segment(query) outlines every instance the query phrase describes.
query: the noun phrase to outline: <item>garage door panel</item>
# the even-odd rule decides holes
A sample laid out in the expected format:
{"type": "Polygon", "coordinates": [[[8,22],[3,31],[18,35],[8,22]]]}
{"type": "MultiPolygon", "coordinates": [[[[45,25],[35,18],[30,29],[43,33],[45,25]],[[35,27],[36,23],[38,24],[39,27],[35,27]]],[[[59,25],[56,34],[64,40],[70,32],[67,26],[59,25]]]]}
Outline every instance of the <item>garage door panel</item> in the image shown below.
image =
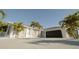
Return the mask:
{"type": "Polygon", "coordinates": [[[62,38],[62,35],[61,30],[57,30],[53,31],[47,31],[46,33],[46,37],[49,38],[62,38]]]}

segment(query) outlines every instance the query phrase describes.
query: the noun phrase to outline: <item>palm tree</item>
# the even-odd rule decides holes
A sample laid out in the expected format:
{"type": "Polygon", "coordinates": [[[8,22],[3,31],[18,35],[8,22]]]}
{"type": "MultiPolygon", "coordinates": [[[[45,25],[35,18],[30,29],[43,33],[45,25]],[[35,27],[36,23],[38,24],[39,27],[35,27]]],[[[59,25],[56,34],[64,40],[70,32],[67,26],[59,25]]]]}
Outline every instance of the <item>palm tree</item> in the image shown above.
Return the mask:
{"type": "Polygon", "coordinates": [[[59,22],[59,23],[61,26],[62,27],[66,29],[69,35],[75,38],[78,38],[78,36],[76,32],[77,28],[78,30],[79,24],[79,12],[77,12],[72,15],[70,15],[64,18],[65,19],[59,22]]]}
{"type": "Polygon", "coordinates": [[[14,30],[18,32],[18,33],[24,30],[24,27],[22,23],[14,23],[13,26],[14,30]]]}
{"type": "Polygon", "coordinates": [[[4,19],[6,15],[4,11],[2,10],[0,10],[0,32],[4,32],[4,30],[5,30],[7,25],[5,24],[7,23],[3,22],[3,18],[4,19]]]}
{"type": "Polygon", "coordinates": [[[16,39],[18,37],[19,33],[20,32],[24,30],[24,27],[22,23],[19,23],[17,22],[12,24],[14,31],[16,35],[16,39]]]}
{"type": "Polygon", "coordinates": [[[43,28],[41,24],[39,22],[33,21],[32,21],[30,25],[31,27],[40,29],[43,28]]]}
{"type": "Polygon", "coordinates": [[[0,18],[1,20],[5,18],[6,14],[3,10],[0,10],[0,18]]]}
{"type": "Polygon", "coordinates": [[[0,21],[0,32],[5,32],[7,29],[7,25],[8,27],[7,23],[6,23],[1,20],[0,21]]]}

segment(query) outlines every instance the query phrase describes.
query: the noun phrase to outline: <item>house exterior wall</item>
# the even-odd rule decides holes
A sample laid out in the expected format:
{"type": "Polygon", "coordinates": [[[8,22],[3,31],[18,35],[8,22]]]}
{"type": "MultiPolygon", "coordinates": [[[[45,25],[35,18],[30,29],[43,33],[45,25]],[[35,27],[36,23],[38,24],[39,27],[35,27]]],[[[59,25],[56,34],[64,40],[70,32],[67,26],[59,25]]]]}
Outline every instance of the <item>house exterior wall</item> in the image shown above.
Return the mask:
{"type": "Polygon", "coordinates": [[[62,28],[61,29],[63,37],[64,38],[71,38],[67,32],[66,29],[62,28]]]}
{"type": "Polygon", "coordinates": [[[25,30],[19,33],[18,38],[38,38],[39,33],[40,32],[36,30],[36,31],[33,29],[26,28],[25,30]]]}
{"type": "Polygon", "coordinates": [[[38,30],[34,28],[27,26],[23,29],[25,30],[20,32],[20,34],[19,32],[17,36],[16,32],[12,29],[10,31],[9,37],[12,38],[46,38],[46,32],[49,31],[61,30],[62,36],[64,38],[70,38],[66,30],[66,29],[59,27],[55,27],[47,28],[43,30],[38,30]]]}
{"type": "Polygon", "coordinates": [[[17,36],[16,32],[13,30],[11,31],[9,37],[12,38],[39,38],[41,35],[41,30],[40,30],[33,28],[29,27],[25,27],[23,31],[19,32],[17,36]]]}
{"type": "Polygon", "coordinates": [[[65,38],[72,38],[70,37],[69,36],[66,30],[66,29],[59,27],[53,27],[45,29],[44,30],[43,34],[44,32],[43,37],[46,38],[46,33],[47,31],[51,31],[60,30],[62,34],[62,37],[65,38]]]}

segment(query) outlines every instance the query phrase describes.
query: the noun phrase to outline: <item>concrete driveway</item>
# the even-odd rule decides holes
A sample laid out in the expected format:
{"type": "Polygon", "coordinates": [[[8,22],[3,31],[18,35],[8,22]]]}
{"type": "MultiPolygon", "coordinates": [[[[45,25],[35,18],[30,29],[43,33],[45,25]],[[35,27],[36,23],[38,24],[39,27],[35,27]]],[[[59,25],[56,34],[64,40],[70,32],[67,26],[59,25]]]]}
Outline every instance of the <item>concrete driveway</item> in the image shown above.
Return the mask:
{"type": "Polygon", "coordinates": [[[77,38],[76,40],[72,39],[68,39],[56,38],[44,38],[30,39],[10,39],[6,38],[2,39],[0,37],[0,49],[78,49],[79,47],[79,41],[77,38]]]}

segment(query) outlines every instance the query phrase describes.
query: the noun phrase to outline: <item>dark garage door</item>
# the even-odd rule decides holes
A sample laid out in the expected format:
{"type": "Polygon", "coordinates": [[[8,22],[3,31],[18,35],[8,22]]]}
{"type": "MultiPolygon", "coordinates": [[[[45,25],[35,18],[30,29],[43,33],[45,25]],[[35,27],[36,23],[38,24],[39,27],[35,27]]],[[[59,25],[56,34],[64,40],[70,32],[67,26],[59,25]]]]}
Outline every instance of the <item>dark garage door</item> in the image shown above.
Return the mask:
{"type": "Polygon", "coordinates": [[[61,30],[57,30],[53,31],[47,31],[46,33],[46,37],[49,38],[62,38],[62,35],[61,30]]]}

